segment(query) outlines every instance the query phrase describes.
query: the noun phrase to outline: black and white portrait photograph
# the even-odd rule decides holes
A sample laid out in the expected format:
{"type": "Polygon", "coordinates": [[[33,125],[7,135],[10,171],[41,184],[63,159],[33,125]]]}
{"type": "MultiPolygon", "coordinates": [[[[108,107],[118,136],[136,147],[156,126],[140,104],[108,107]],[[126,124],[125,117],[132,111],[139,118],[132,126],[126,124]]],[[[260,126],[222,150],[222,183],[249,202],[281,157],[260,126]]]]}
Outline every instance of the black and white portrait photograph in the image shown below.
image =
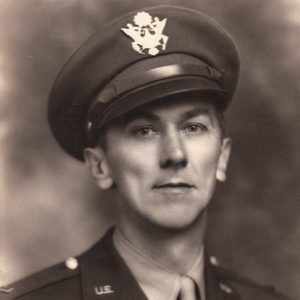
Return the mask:
{"type": "Polygon", "coordinates": [[[300,42],[300,0],[139,0],[0,0],[0,285],[0,300],[298,300],[300,293],[300,42]]]}

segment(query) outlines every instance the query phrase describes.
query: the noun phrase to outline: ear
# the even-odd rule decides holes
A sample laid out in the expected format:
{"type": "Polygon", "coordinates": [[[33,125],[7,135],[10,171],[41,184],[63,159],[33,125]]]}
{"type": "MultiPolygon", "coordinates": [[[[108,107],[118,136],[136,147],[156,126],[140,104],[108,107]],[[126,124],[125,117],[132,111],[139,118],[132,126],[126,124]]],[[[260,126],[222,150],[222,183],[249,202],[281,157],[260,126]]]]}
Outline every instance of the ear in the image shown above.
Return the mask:
{"type": "Polygon", "coordinates": [[[97,147],[93,148],[87,148],[84,150],[84,154],[85,162],[88,167],[90,170],[97,183],[102,190],[109,189],[113,184],[113,179],[111,175],[111,171],[108,163],[107,158],[105,153],[101,147],[97,147]]]}
{"type": "Polygon", "coordinates": [[[216,174],[216,177],[218,181],[223,182],[226,180],[226,172],[229,159],[231,151],[232,144],[232,140],[229,138],[224,138],[222,142],[222,146],[221,151],[219,158],[216,174]]]}

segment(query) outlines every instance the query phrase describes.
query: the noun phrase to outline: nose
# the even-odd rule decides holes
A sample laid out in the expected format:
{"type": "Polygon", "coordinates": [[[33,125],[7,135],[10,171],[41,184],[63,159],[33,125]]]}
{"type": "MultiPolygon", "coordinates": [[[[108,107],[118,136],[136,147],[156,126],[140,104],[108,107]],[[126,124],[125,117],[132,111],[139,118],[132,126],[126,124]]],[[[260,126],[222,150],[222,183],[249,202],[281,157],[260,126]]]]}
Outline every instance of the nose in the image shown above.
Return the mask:
{"type": "Polygon", "coordinates": [[[188,163],[187,155],[183,139],[182,138],[179,133],[174,130],[174,131],[168,133],[164,136],[163,136],[161,140],[160,151],[160,167],[164,169],[167,168],[171,168],[178,169],[186,167],[188,163]]]}

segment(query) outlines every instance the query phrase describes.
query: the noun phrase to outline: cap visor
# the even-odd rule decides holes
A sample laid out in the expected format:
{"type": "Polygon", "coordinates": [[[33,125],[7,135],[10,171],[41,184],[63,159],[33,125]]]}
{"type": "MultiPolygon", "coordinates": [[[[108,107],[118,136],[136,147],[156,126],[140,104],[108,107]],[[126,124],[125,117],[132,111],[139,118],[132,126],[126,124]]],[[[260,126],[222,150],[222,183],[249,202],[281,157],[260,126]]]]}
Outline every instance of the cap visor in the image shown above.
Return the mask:
{"type": "Polygon", "coordinates": [[[192,93],[198,93],[213,92],[219,95],[218,102],[221,108],[226,107],[226,93],[224,89],[222,89],[218,83],[198,76],[184,76],[180,77],[171,78],[152,83],[134,90],[130,91],[123,95],[119,96],[117,100],[113,101],[104,109],[98,119],[97,128],[103,127],[118,117],[128,112],[151,102],[168,98],[173,95],[192,93]]]}

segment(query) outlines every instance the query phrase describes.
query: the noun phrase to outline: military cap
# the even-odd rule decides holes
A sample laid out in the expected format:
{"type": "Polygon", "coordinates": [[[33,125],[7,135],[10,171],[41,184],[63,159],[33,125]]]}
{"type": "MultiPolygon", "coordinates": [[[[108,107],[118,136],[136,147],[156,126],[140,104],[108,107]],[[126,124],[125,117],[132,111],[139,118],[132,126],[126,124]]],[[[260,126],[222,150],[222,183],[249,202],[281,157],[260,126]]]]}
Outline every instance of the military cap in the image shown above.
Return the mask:
{"type": "Polygon", "coordinates": [[[180,93],[198,93],[209,92],[214,94],[220,106],[223,110],[227,107],[233,96],[239,73],[239,61],[238,52],[232,39],[225,29],[207,16],[197,11],[186,8],[174,6],[157,6],[129,13],[111,22],[96,32],[74,53],[61,70],[51,90],[48,109],[49,122],[54,135],[61,146],[70,154],[79,160],[83,160],[83,152],[84,148],[95,145],[97,135],[102,128],[114,119],[131,110],[156,99],[162,99],[180,93]]]}

